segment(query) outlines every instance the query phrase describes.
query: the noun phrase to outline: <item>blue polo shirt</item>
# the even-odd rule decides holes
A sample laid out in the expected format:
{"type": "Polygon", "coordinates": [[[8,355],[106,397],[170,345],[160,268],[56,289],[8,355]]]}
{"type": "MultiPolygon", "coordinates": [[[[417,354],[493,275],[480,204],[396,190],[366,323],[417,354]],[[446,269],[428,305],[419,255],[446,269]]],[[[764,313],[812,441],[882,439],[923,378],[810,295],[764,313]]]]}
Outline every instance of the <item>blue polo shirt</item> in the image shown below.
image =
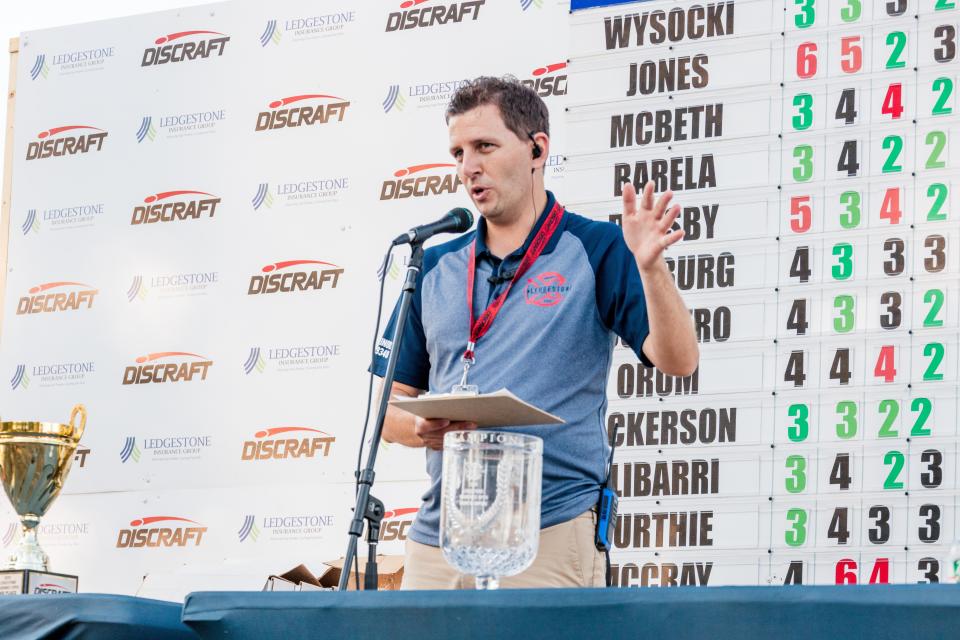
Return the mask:
{"type": "MultiPolygon", "coordinates": [[[[638,267],[617,225],[591,220],[567,211],[542,254],[511,290],[492,327],[476,346],[476,364],[470,370],[469,381],[485,393],[506,388],[522,399],[566,420],[564,425],[508,427],[511,431],[538,436],[544,440],[541,526],[545,528],[572,519],[596,504],[599,490],[606,477],[609,448],[605,432],[606,388],[616,333],[626,341],[645,364],[652,365],[640,350],[650,328],[638,267]]],[[[490,253],[485,244],[486,222],[481,217],[476,230],[425,251],[424,264],[408,318],[396,369],[396,381],[434,393],[446,393],[460,381],[463,368],[460,360],[468,338],[469,317],[466,302],[466,273],[471,242],[477,241],[477,261],[473,305],[476,318],[507,285],[505,281],[516,270],[525,251],[556,201],[549,191],[546,207],[521,248],[501,260],[490,253]]],[[[418,542],[439,547],[440,491],[442,452],[426,449],[426,465],[431,481],[409,535],[418,542]]],[[[394,309],[371,369],[381,377],[385,374],[398,309],[394,309]]]]}

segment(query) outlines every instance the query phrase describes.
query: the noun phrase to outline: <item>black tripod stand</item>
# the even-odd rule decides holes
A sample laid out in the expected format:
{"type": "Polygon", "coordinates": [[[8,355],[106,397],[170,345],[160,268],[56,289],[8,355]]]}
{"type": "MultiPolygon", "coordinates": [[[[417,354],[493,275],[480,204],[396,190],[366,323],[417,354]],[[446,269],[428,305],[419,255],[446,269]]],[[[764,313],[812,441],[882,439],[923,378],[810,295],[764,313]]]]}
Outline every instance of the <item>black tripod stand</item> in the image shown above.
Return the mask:
{"type": "Polygon", "coordinates": [[[370,494],[375,476],[374,469],[399,353],[405,325],[423,261],[422,242],[413,242],[411,258],[408,265],[395,326],[392,346],[383,380],[383,392],[380,399],[372,440],[365,465],[358,478],[357,500],[349,530],[349,539],[339,583],[338,590],[345,591],[349,580],[350,569],[356,556],[358,540],[362,534],[365,520],[368,524],[368,555],[365,567],[364,590],[376,590],[378,581],[376,558],[376,550],[381,522],[385,511],[383,503],[370,494]]]}

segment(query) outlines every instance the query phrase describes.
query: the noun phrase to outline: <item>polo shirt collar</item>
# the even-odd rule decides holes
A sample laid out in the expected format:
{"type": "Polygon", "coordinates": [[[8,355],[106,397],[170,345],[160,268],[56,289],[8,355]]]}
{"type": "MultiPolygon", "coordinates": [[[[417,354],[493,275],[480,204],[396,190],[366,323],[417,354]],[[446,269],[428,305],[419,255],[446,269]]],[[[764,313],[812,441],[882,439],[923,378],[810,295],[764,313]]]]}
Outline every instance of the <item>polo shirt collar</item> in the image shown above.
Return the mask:
{"type": "MultiPolygon", "coordinates": [[[[547,200],[544,209],[538,217],[536,223],[529,233],[522,246],[509,255],[504,259],[520,258],[524,255],[532,241],[542,226],[548,214],[556,202],[553,192],[546,190],[547,200]]],[[[483,258],[500,260],[489,251],[486,242],[487,226],[486,219],[481,216],[477,226],[476,241],[476,258],[483,258]]],[[[560,225],[543,251],[541,255],[552,252],[561,236],[566,216],[564,215],[560,225]]]]}

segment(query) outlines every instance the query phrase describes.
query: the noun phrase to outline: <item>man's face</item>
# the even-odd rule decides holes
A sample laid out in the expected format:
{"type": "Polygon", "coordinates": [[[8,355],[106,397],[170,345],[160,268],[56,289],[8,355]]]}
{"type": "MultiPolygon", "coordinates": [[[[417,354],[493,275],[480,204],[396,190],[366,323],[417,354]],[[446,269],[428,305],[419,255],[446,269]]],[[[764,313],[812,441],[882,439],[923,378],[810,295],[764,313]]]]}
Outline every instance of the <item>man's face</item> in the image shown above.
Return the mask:
{"type": "Polygon", "coordinates": [[[480,214],[493,224],[510,224],[531,209],[532,175],[531,142],[520,138],[506,126],[496,105],[486,104],[449,119],[448,128],[451,152],[457,163],[458,174],[480,214]]]}

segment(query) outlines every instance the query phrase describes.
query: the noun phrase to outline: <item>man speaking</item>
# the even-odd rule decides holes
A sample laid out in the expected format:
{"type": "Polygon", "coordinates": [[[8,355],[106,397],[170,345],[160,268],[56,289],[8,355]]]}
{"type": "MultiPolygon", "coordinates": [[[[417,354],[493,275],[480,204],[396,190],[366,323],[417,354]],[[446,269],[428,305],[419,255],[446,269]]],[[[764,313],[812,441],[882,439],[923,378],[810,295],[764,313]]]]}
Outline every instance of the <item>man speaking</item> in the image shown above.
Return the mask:
{"type": "MultiPolygon", "coordinates": [[[[598,494],[607,477],[609,449],[605,430],[606,388],[616,333],[627,343],[644,363],[670,375],[687,376],[696,370],[699,354],[692,322],[663,258],[663,251],[683,237],[683,230],[669,231],[679,211],[668,191],[655,201],[651,182],[638,195],[630,183],[623,188],[622,232],[615,224],[592,221],[566,210],[544,186],[544,168],[550,149],[548,108],[536,93],[513,78],[480,77],[460,87],[446,110],[450,150],[459,175],[481,217],[476,230],[427,251],[399,353],[392,395],[415,397],[427,391],[444,394],[461,381],[464,357],[473,361],[468,380],[483,393],[504,388],[566,421],[561,425],[510,428],[543,439],[542,528],[537,558],[525,572],[500,580],[503,588],[604,586],[605,560],[594,541],[598,494]],[[476,321],[489,307],[493,320],[478,332],[476,321]]],[[[443,559],[439,546],[440,492],[443,435],[449,431],[477,428],[470,423],[423,419],[390,406],[382,432],[385,441],[426,448],[426,463],[431,483],[408,537],[402,589],[452,589],[472,586],[443,559]]],[[[391,343],[386,337],[372,368],[383,377],[391,343]]],[[[392,337],[396,310],[383,335],[392,337]]]]}

